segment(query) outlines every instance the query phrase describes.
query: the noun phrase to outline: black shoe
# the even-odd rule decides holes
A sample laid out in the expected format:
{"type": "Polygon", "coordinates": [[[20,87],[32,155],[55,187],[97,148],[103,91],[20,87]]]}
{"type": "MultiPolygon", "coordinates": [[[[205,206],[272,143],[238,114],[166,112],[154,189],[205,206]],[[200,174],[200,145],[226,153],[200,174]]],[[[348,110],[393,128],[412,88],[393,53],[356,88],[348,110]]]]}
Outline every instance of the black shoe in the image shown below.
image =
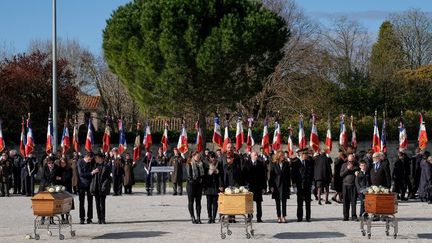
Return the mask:
{"type": "Polygon", "coordinates": [[[202,224],[201,220],[199,219],[201,218],[197,218],[196,222],[197,220],[197,224],[202,224]]]}
{"type": "Polygon", "coordinates": [[[333,204],[329,201],[326,201],[325,204],[333,204]]]}
{"type": "Polygon", "coordinates": [[[308,222],[311,222],[311,219],[309,218],[305,220],[308,222]]]}
{"type": "Polygon", "coordinates": [[[176,196],[177,194],[178,193],[173,193],[173,196],[176,196]]]}
{"type": "Polygon", "coordinates": [[[357,216],[353,216],[352,218],[351,216],[351,221],[359,221],[357,216]]]}
{"type": "Polygon", "coordinates": [[[343,218],[343,221],[349,221],[349,218],[343,218]]]}
{"type": "Polygon", "coordinates": [[[100,220],[98,220],[98,224],[102,224],[102,221],[100,220]]]}
{"type": "Polygon", "coordinates": [[[257,219],[257,223],[262,223],[263,222],[262,219],[257,219]]]}
{"type": "Polygon", "coordinates": [[[102,221],[102,224],[107,224],[104,218],[102,221]]]}
{"type": "Polygon", "coordinates": [[[44,225],[45,221],[45,219],[43,217],[40,221],[40,224],[43,225],[44,225]]]}
{"type": "Polygon", "coordinates": [[[197,224],[197,222],[195,218],[193,217],[191,217],[192,224],[197,224]]]}
{"type": "Polygon", "coordinates": [[[318,203],[320,205],[322,205],[322,203],[320,199],[318,203]]]}
{"type": "Polygon", "coordinates": [[[302,222],[302,219],[297,219],[297,222],[302,222]]]}
{"type": "Polygon", "coordinates": [[[432,201],[429,201],[428,204],[432,204],[432,201]]]}
{"type": "Polygon", "coordinates": [[[208,221],[208,224],[211,224],[212,222],[212,220],[210,218],[208,221]]]}
{"type": "Polygon", "coordinates": [[[87,219],[87,224],[92,224],[93,223],[91,219],[87,219]]]}
{"type": "Polygon", "coordinates": [[[80,224],[84,224],[84,219],[81,219],[80,222],[80,224]]]}

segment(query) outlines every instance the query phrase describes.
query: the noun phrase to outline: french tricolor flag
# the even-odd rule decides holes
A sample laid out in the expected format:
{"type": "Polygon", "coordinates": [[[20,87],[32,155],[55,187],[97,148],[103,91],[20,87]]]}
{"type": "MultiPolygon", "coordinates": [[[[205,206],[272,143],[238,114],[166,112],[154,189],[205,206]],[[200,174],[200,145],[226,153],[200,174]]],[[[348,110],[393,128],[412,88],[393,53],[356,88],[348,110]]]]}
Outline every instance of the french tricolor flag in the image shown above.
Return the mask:
{"type": "Polygon", "coordinates": [[[90,152],[92,151],[92,147],[94,143],[94,128],[92,123],[92,119],[90,118],[89,117],[88,129],[86,138],[85,147],[86,151],[90,152]]]}
{"type": "Polygon", "coordinates": [[[181,154],[184,154],[188,152],[188,148],[187,133],[186,129],[184,124],[183,123],[180,135],[177,146],[178,149],[181,154]]]}
{"type": "Polygon", "coordinates": [[[28,129],[27,133],[26,144],[25,148],[26,156],[27,156],[33,153],[34,148],[35,144],[33,136],[32,127],[30,119],[30,115],[29,113],[29,118],[27,120],[27,129],[28,129]]]}
{"type": "Polygon", "coordinates": [[[26,157],[26,144],[25,127],[25,121],[23,116],[22,119],[22,128],[20,140],[20,151],[22,155],[22,156],[26,157]]]}
{"type": "Polygon", "coordinates": [[[385,116],[383,116],[383,120],[381,139],[381,152],[385,153],[387,152],[386,139],[386,123],[385,116]]]}
{"type": "Polygon", "coordinates": [[[236,124],[236,150],[239,151],[242,147],[244,143],[244,138],[243,123],[241,119],[241,117],[239,117],[236,124]]]}
{"type": "Polygon", "coordinates": [[[348,145],[348,137],[346,128],[345,123],[345,114],[341,114],[340,119],[340,127],[339,142],[339,146],[344,148],[346,149],[348,145]]]}
{"type": "Polygon", "coordinates": [[[293,128],[292,130],[291,123],[288,129],[289,134],[288,139],[287,149],[289,157],[292,157],[294,154],[294,148],[292,138],[293,128]]]}
{"type": "Polygon", "coordinates": [[[125,132],[124,121],[121,119],[118,120],[119,139],[119,153],[122,154],[125,150],[126,152],[127,146],[125,132]]]}
{"type": "Polygon", "coordinates": [[[163,153],[166,153],[168,150],[168,124],[166,121],[164,125],[164,130],[161,141],[163,153]]]}
{"type": "Polygon", "coordinates": [[[143,137],[143,142],[144,148],[147,150],[145,151],[150,151],[152,143],[152,137],[149,124],[147,123],[149,122],[147,122],[145,130],[144,139],[143,137]]]}
{"type": "Polygon", "coordinates": [[[423,116],[420,112],[420,126],[418,140],[419,144],[419,148],[422,150],[426,149],[428,140],[427,135],[427,133],[424,120],[423,117],[423,116]]]}
{"type": "Polygon", "coordinates": [[[314,114],[312,114],[312,125],[310,139],[310,146],[315,153],[318,153],[320,149],[320,143],[318,135],[318,133],[316,125],[316,115],[314,114]]]}
{"type": "Polygon", "coordinates": [[[216,115],[214,119],[214,131],[212,140],[214,144],[218,145],[221,149],[223,146],[223,139],[221,134],[221,130],[220,121],[219,117],[216,115]]]}
{"type": "Polygon", "coordinates": [[[400,119],[399,132],[399,151],[405,151],[408,147],[408,142],[407,133],[404,124],[403,118],[402,115],[400,119]]]}
{"type": "Polygon", "coordinates": [[[224,138],[222,150],[224,152],[228,151],[227,150],[227,144],[230,143],[229,133],[228,120],[227,123],[225,127],[224,134],[224,138]]]}
{"type": "Polygon", "coordinates": [[[203,150],[203,140],[201,127],[199,121],[197,121],[195,125],[197,133],[196,142],[196,152],[201,153],[203,150]]]}
{"type": "Polygon", "coordinates": [[[62,154],[65,155],[69,149],[70,147],[70,143],[69,132],[67,124],[67,122],[65,122],[63,130],[61,142],[62,154]]]}
{"type": "Polygon", "coordinates": [[[48,154],[52,154],[53,152],[53,134],[52,119],[50,116],[48,119],[47,135],[46,146],[46,153],[48,154]]]}
{"type": "Polygon", "coordinates": [[[300,150],[306,148],[307,144],[306,137],[304,130],[303,122],[303,118],[302,114],[300,114],[299,123],[299,148],[300,150]]]}
{"type": "Polygon", "coordinates": [[[107,119],[104,133],[103,138],[103,144],[102,149],[103,147],[103,152],[108,153],[110,149],[111,130],[111,129],[109,125],[109,119],[111,119],[107,117],[107,119]]]}
{"type": "Polygon", "coordinates": [[[262,138],[261,145],[263,149],[264,154],[269,155],[270,151],[270,142],[268,130],[268,124],[267,117],[264,122],[263,136],[262,138]]]}
{"type": "Polygon", "coordinates": [[[278,121],[276,121],[275,124],[275,128],[274,132],[273,139],[272,147],[273,151],[277,151],[281,149],[282,140],[281,133],[280,125],[278,121]]]}
{"type": "Polygon", "coordinates": [[[252,151],[252,149],[255,144],[255,142],[253,138],[252,132],[252,128],[253,118],[248,118],[248,131],[246,145],[247,143],[246,151],[249,153],[253,152],[252,151]]]}
{"type": "Polygon", "coordinates": [[[377,121],[377,116],[375,111],[374,122],[374,128],[373,135],[372,148],[374,152],[381,152],[381,142],[379,132],[377,121]]]}
{"type": "Polygon", "coordinates": [[[3,137],[2,128],[2,121],[0,121],[0,152],[2,152],[5,148],[5,142],[3,137]]]}

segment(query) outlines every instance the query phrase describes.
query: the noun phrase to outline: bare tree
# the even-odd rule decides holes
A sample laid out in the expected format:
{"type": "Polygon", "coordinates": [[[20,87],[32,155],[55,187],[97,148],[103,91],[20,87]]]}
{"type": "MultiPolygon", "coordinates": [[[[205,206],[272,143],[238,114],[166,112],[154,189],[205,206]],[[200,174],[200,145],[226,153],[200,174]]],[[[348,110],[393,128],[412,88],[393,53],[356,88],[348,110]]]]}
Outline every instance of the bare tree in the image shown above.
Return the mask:
{"type": "Polygon", "coordinates": [[[323,41],[324,48],[326,48],[331,56],[332,67],[336,72],[337,75],[342,74],[348,74],[357,70],[362,73],[368,73],[368,64],[370,53],[371,41],[367,30],[356,21],[348,19],[347,17],[342,17],[334,19],[330,28],[323,30],[322,34],[324,42],[323,41]]]}
{"type": "Polygon", "coordinates": [[[390,17],[391,22],[393,25],[396,33],[401,40],[406,57],[405,57],[411,69],[415,69],[423,65],[430,64],[432,61],[432,18],[430,17],[424,12],[418,9],[411,9],[404,12],[392,14],[390,17]]]}

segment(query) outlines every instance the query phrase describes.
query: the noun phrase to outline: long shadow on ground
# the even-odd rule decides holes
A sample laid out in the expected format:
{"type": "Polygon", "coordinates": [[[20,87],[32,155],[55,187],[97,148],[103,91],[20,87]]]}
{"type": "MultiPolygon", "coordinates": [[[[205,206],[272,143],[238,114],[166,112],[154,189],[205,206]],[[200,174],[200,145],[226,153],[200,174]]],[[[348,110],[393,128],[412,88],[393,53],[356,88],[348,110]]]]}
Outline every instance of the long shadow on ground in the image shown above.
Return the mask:
{"type": "Polygon", "coordinates": [[[125,232],[109,233],[99,236],[98,236],[91,239],[123,239],[142,238],[146,238],[159,237],[169,233],[168,232],[156,231],[136,231],[134,232],[125,232]]]}
{"type": "Polygon", "coordinates": [[[421,233],[423,234],[418,234],[418,238],[423,239],[432,239],[432,234],[430,233],[421,233]]]}
{"type": "Polygon", "coordinates": [[[282,239],[306,239],[325,238],[338,238],[345,237],[345,234],[344,234],[337,232],[287,232],[283,233],[279,233],[273,236],[273,238],[282,239]]]}

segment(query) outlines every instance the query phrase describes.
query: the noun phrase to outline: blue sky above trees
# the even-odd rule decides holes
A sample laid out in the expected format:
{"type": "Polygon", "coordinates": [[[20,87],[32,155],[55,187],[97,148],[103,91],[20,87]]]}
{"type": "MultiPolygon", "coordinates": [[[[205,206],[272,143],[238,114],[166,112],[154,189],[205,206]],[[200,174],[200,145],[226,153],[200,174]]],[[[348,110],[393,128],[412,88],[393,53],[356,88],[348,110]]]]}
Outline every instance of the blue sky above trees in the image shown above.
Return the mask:
{"type": "MultiPolygon", "coordinates": [[[[32,40],[45,40],[51,38],[52,0],[1,0],[0,5],[0,48],[5,48],[12,53],[25,51],[32,40]]],[[[426,0],[332,0],[296,0],[298,4],[312,20],[326,24],[329,19],[342,16],[346,16],[357,21],[368,29],[369,33],[377,33],[381,24],[390,13],[404,11],[410,8],[417,8],[432,15],[432,1],[426,0]]],[[[57,0],[58,30],[58,37],[64,39],[74,39],[79,41],[82,46],[88,48],[95,54],[100,54],[102,41],[102,31],[105,26],[105,21],[117,7],[131,1],[129,0],[57,0]]]]}

